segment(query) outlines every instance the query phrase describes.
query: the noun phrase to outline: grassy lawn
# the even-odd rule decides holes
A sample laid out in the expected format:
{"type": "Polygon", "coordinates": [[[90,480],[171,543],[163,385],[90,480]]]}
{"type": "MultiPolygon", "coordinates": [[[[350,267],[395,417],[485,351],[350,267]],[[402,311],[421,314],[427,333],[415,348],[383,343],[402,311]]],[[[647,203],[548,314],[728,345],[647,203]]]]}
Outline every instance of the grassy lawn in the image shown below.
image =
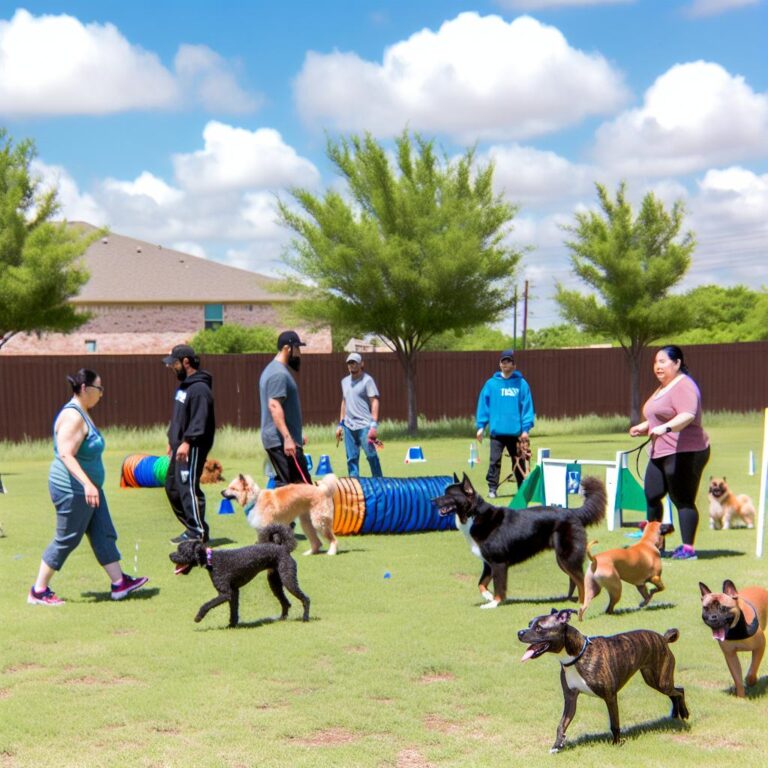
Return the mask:
{"type": "MultiPolygon", "coordinates": [[[[723,579],[768,586],[768,567],[754,557],[755,531],[709,531],[705,481],[700,492],[699,561],[664,561],[666,591],[647,609],[638,611],[635,588],[626,586],[617,616],[605,616],[606,595],[597,596],[580,628],[586,634],[608,634],[641,627],[661,631],[678,626],[676,683],[685,687],[691,718],[685,725],[668,720],[670,701],[634,678],[619,696],[626,743],[619,749],[610,745],[606,707],[600,700],[582,695],[564,755],[548,755],[563,706],[557,660],[548,655],[521,665],[522,647],[515,634],[535,616],[563,606],[566,580],[550,551],[510,571],[510,601],[496,611],[480,611],[476,583],[480,567],[458,532],[341,538],[339,557],[299,557],[299,582],[312,601],[311,622],[303,624],[295,600],[288,622],[270,621],[279,609],[262,576],[241,593],[241,628],[229,630],[227,606],[214,609],[200,625],[191,621],[198,607],[215,593],[203,571],[174,578],[168,539],[180,531],[160,489],[119,489],[119,469],[127,452],[161,453],[165,444],[159,430],[107,433],[107,490],[126,572],[150,575],[149,587],[119,603],[108,600],[108,581],[85,543],[72,556],[51,585],[68,604],[55,609],[25,604],[42,552],[53,532],[54,513],[47,494],[48,444],[0,445],[0,470],[9,493],[0,497],[0,575],[0,767],[133,766],[335,766],[392,768],[519,766],[575,759],[579,766],[699,766],[712,763],[758,765],[763,758],[768,660],[764,661],[760,682],[745,701],[733,698],[724,658],[699,617],[699,580],[719,591],[723,579]]],[[[488,446],[482,446],[480,466],[468,468],[470,422],[461,438],[455,425],[436,425],[414,442],[396,424],[382,427],[384,472],[391,476],[445,475],[466,470],[483,492],[488,446]],[[404,465],[406,449],[421,444],[427,463],[404,465]]],[[[753,449],[759,470],[763,415],[719,415],[704,420],[714,448],[705,474],[727,475],[732,487],[758,501],[759,477],[748,475],[748,454],[753,449]]],[[[544,422],[534,431],[534,448],[549,447],[554,457],[608,459],[638,443],[627,436],[622,421],[544,422]]],[[[223,430],[212,454],[223,463],[226,475],[247,470],[263,483],[263,454],[256,434],[223,430]]],[[[219,486],[207,486],[212,537],[223,546],[241,546],[255,539],[242,514],[217,516],[219,486]]],[[[326,452],[337,475],[346,475],[343,447],[336,448],[330,428],[309,430],[308,451],[316,462],[326,452]]],[[[601,549],[628,544],[627,529],[609,533],[604,525],[590,530],[601,549]]]]}

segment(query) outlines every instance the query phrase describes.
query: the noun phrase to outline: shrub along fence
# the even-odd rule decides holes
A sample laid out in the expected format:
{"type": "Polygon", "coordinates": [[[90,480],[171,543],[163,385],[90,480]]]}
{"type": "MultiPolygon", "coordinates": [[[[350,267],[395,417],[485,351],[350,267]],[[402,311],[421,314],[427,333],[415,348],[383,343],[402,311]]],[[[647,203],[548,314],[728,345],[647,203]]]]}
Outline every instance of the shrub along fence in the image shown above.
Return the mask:
{"type": "MultiPolygon", "coordinates": [[[[176,379],[156,355],[0,356],[0,440],[39,439],[50,435],[53,418],[70,394],[65,375],[85,366],[100,373],[106,391],[97,413],[98,424],[144,427],[168,422],[176,379]]],[[[517,353],[518,368],[531,384],[537,415],[556,418],[595,415],[629,414],[630,391],[628,366],[621,348],[581,348],[560,350],[530,350],[517,353]]],[[[734,344],[689,346],[684,349],[690,372],[700,385],[705,410],[752,411],[768,406],[768,341],[734,344]]],[[[417,411],[430,419],[473,415],[477,396],[484,381],[498,369],[498,351],[486,352],[426,352],[419,355],[416,364],[417,411]]],[[[247,428],[259,428],[258,377],[273,355],[203,355],[202,366],[213,374],[217,424],[247,428]]],[[[298,379],[305,424],[334,423],[338,417],[341,397],[340,380],[346,373],[345,354],[304,354],[298,379]]],[[[365,355],[365,370],[375,378],[382,397],[381,419],[406,420],[407,406],[403,371],[395,355],[387,353],[365,355]]],[[[641,403],[657,385],[652,372],[654,348],[646,351],[641,367],[640,387],[641,403]]]]}

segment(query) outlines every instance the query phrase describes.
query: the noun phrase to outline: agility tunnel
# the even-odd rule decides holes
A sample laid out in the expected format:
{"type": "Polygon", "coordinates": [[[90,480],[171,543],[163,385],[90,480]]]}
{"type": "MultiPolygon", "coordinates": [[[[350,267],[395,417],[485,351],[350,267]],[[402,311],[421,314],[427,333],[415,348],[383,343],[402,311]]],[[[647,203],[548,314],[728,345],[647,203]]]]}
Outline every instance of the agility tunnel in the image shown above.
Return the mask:
{"type": "Polygon", "coordinates": [[[155,456],[143,454],[134,454],[126,457],[123,462],[121,470],[120,487],[125,488],[143,488],[164,486],[170,460],[168,456],[155,456]]]}
{"type": "Polygon", "coordinates": [[[445,476],[407,478],[339,478],[334,497],[334,534],[349,535],[426,532],[430,531],[455,530],[455,522],[453,514],[441,517],[432,499],[442,495],[452,478],[445,476]]]}

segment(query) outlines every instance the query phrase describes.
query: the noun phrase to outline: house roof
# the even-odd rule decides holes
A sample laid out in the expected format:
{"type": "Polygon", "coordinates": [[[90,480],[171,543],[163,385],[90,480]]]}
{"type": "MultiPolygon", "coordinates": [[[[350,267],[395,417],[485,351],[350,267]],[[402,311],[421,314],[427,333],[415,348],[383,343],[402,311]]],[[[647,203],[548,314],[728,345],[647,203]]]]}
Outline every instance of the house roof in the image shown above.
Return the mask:
{"type": "MultiPolygon", "coordinates": [[[[133,238],[110,232],[89,246],[84,255],[90,278],[77,297],[72,299],[73,303],[86,305],[102,303],[270,303],[291,300],[288,296],[269,290],[278,280],[257,273],[233,267],[133,238]]],[[[91,230],[97,229],[84,222],[73,222],[73,226],[91,230]]]]}

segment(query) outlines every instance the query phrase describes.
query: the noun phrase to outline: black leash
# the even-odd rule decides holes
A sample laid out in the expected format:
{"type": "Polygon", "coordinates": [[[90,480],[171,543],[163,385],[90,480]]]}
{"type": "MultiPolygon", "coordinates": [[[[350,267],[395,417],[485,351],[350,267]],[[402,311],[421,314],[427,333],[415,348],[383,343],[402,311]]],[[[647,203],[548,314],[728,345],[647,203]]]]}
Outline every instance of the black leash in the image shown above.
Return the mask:
{"type": "Polygon", "coordinates": [[[636,473],[638,478],[642,477],[639,469],[639,465],[640,451],[652,441],[653,436],[649,436],[643,443],[636,447],[630,450],[622,452],[627,456],[637,451],[636,464],[636,473]]]}

